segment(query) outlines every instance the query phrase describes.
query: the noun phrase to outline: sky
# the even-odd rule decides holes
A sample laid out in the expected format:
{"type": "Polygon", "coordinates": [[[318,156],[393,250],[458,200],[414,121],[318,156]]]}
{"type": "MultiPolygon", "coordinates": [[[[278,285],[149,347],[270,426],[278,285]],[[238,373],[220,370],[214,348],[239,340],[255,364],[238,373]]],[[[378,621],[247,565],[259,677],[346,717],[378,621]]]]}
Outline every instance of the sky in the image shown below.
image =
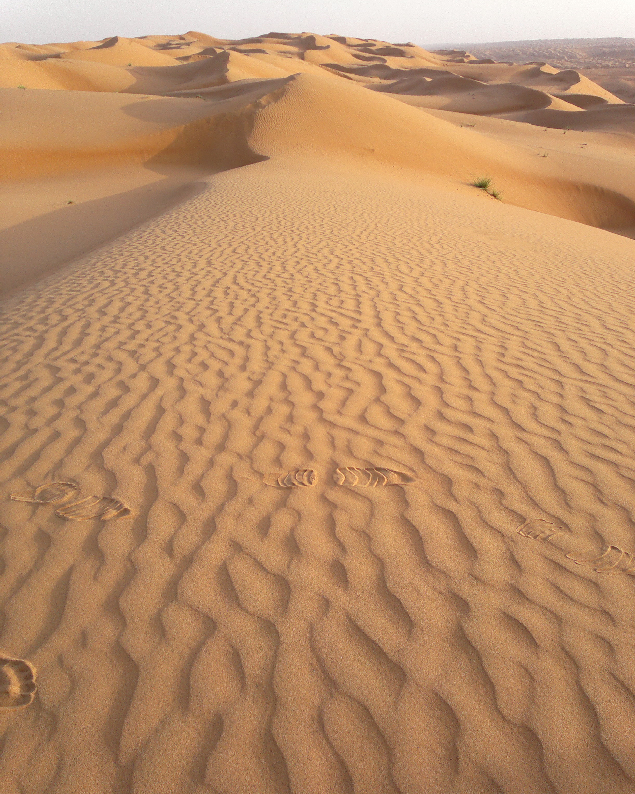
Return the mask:
{"type": "Polygon", "coordinates": [[[535,39],[620,37],[635,38],[635,0],[380,0],[302,0],[220,0],[216,2],[196,0],[125,0],[121,2],[97,0],[20,0],[5,5],[0,20],[0,42],[42,43],[81,40],[98,40],[115,35],[130,37],[152,34],[175,34],[196,30],[222,38],[237,39],[273,31],[331,33],[396,42],[410,41],[423,46],[535,39]]]}

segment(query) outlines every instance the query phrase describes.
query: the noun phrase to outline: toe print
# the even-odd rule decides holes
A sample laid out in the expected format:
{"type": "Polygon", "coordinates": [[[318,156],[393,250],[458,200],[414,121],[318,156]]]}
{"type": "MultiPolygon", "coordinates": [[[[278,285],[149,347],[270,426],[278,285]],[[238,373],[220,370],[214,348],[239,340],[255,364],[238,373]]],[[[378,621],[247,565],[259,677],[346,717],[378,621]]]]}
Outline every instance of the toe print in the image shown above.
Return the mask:
{"type": "Polygon", "coordinates": [[[353,467],[343,467],[336,469],[334,476],[334,481],[339,485],[350,485],[356,487],[373,487],[391,485],[400,485],[413,482],[414,478],[402,472],[380,467],[361,468],[353,467]]]}
{"type": "Polygon", "coordinates": [[[298,469],[285,474],[280,475],[276,477],[275,482],[278,486],[285,488],[302,487],[312,486],[316,483],[317,479],[315,470],[311,469],[298,469]]]}
{"type": "Polygon", "coordinates": [[[25,660],[0,657],[0,708],[19,708],[29,705],[33,700],[37,687],[35,680],[35,669],[25,660]]]}

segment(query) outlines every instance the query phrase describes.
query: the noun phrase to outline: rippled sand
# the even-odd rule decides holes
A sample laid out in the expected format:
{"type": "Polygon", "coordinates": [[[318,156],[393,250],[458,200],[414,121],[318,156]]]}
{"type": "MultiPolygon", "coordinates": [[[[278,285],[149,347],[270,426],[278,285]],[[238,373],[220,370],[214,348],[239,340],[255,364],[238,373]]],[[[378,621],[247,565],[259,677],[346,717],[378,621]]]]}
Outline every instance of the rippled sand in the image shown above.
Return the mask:
{"type": "MultiPolygon", "coordinates": [[[[20,229],[11,225],[15,252],[39,244],[40,258],[28,273],[14,265],[2,304],[0,642],[0,775],[7,793],[182,794],[631,794],[635,790],[633,621],[635,537],[635,266],[633,169],[629,135],[559,130],[436,110],[432,114],[321,68],[334,59],[321,37],[292,46],[315,57],[300,76],[248,75],[211,87],[206,98],[6,88],[13,116],[26,122],[44,105],[67,135],[51,153],[33,130],[29,155],[12,142],[17,184],[1,188],[22,197],[20,229]],[[502,202],[469,184],[485,174],[503,189],[502,202]],[[80,255],[71,232],[91,226],[99,227],[80,255]],[[89,198],[48,210],[73,185],[89,198]],[[115,191],[116,174],[125,174],[125,191],[115,191]]],[[[138,48],[172,58],[179,39],[155,37],[138,48]]],[[[216,41],[190,38],[194,66],[224,53],[199,55],[216,41]]],[[[281,62],[283,44],[243,43],[281,62]]],[[[360,39],[328,44],[363,55],[360,39]]]]}

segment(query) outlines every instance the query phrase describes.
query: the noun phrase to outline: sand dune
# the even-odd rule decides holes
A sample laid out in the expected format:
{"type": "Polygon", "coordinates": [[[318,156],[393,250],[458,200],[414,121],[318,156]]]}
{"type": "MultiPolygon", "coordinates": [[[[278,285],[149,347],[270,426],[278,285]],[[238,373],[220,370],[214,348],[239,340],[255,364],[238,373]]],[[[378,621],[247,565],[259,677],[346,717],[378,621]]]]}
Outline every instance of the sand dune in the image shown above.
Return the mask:
{"type": "Polygon", "coordinates": [[[123,90],[134,84],[134,78],[127,69],[99,63],[83,62],[52,57],[43,61],[23,61],[5,62],[0,73],[0,88],[14,88],[22,85],[26,89],[47,89],[60,90],[117,92],[123,90]]]}
{"type": "Polygon", "coordinates": [[[523,122],[565,130],[569,129],[578,130],[601,131],[634,134],[635,106],[626,104],[617,106],[613,105],[591,106],[583,113],[565,115],[557,109],[547,109],[537,112],[526,112],[514,117],[523,122]]]}
{"type": "Polygon", "coordinates": [[[543,90],[549,93],[568,93],[583,94],[600,97],[609,102],[620,103],[621,100],[574,69],[559,70],[546,64],[527,64],[520,66],[516,64],[502,64],[494,63],[483,67],[477,61],[460,66],[453,67],[454,71],[464,77],[471,77],[486,82],[502,83],[506,82],[543,90]]]}
{"type": "Polygon", "coordinates": [[[238,150],[246,147],[247,115],[267,101],[267,97],[281,90],[289,78],[280,80],[262,80],[232,88],[229,98],[221,91],[217,102],[204,102],[197,99],[139,97],[123,94],[3,90],[4,108],[0,138],[0,151],[4,152],[3,165],[6,175],[20,178],[94,167],[99,164],[112,165],[130,162],[154,165],[158,168],[163,164],[204,165],[215,171],[213,161],[218,160],[218,168],[242,166],[250,161],[250,154],[245,161],[238,150]],[[43,113],[49,114],[48,126],[44,129],[36,123],[43,113]]]}
{"type": "Polygon", "coordinates": [[[4,45],[0,53],[0,61],[3,65],[1,86],[74,90],[125,91],[163,95],[249,79],[267,79],[302,73],[318,74],[324,70],[396,95],[435,97],[416,101],[420,107],[496,115],[548,107],[557,110],[585,110],[606,103],[619,104],[622,100],[574,69],[558,70],[544,63],[520,65],[477,58],[463,51],[428,52],[412,44],[392,45],[374,40],[354,39],[338,36],[319,36],[309,33],[296,34],[270,33],[237,41],[224,40],[191,31],[177,36],[149,36],[132,39],[112,37],[99,42],[76,42],[66,45],[4,45]],[[429,78],[435,83],[428,87],[423,79],[414,84],[413,77],[429,78]],[[173,69],[180,64],[185,67],[199,66],[191,71],[173,69]],[[479,91],[473,99],[467,86],[479,91]]]}
{"type": "MultiPolygon", "coordinates": [[[[105,167],[149,169],[165,178],[147,214],[136,210],[118,218],[104,206],[99,222],[85,226],[80,205],[47,220],[35,208],[33,218],[20,216],[20,228],[3,232],[3,289],[9,289],[66,260],[66,253],[81,254],[163,207],[170,197],[181,195],[190,173],[180,177],[173,172],[174,167],[204,167],[207,173],[242,165],[276,153],[330,151],[335,155],[361,157],[366,164],[385,163],[460,180],[464,184],[483,172],[492,175],[510,203],[628,234],[635,226],[633,184],[627,174],[611,179],[599,179],[596,172],[581,180],[577,161],[555,167],[504,144],[492,149],[490,142],[410,109],[333,77],[333,72],[295,77],[286,90],[288,78],[239,78],[249,70],[263,74],[262,63],[234,52],[223,52],[198,62],[167,67],[133,67],[125,73],[134,80],[127,93],[144,93],[143,101],[106,93],[7,91],[3,120],[4,137],[0,137],[6,175],[30,180],[105,167]],[[261,105],[280,98],[282,92],[294,97],[277,105],[291,110],[278,125],[276,138],[254,145],[247,140],[261,105]],[[58,245],[40,244],[56,226],[58,245]],[[75,223],[79,227],[67,252],[63,243],[75,223]],[[51,120],[45,129],[36,121],[44,112],[51,120]],[[149,94],[192,99],[153,99],[149,94]],[[351,116],[365,122],[351,126],[351,116]]],[[[526,89],[512,85],[491,86],[448,74],[428,79],[418,74],[435,72],[420,68],[414,76],[378,86],[384,94],[402,90],[401,99],[420,105],[432,96],[431,106],[447,108],[446,96],[458,96],[480,114],[506,107],[508,112],[524,105],[521,117],[529,119],[526,89]]],[[[135,191],[149,181],[131,173],[120,199],[134,201],[135,191]]],[[[568,116],[587,116],[577,110],[560,121],[537,115],[532,123],[572,127],[568,116]]],[[[62,182],[52,205],[61,208],[62,194],[77,193],[75,186],[62,182]]],[[[535,90],[534,107],[554,106],[552,99],[535,90]]],[[[104,200],[106,196],[99,189],[84,201],[104,200]]],[[[284,74],[267,66],[264,73],[284,74]]],[[[51,184],[42,187],[50,196],[51,184]]]]}
{"type": "Polygon", "coordinates": [[[378,78],[383,80],[392,81],[404,78],[412,78],[416,77],[431,78],[437,78],[446,75],[451,75],[452,73],[448,71],[437,69],[433,69],[428,67],[407,69],[395,68],[385,63],[378,63],[366,65],[361,65],[347,66],[335,63],[327,64],[332,69],[339,72],[344,75],[354,75],[364,78],[378,78]]]}
{"type": "Polygon", "coordinates": [[[136,79],[135,83],[127,88],[128,92],[161,95],[171,95],[202,90],[235,82],[253,79],[273,79],[286,77],[289,73],[273,65],[266,64],[259,60],[237,52],[223,51],[199,61],[167,67],[136,68],[132,73],[136,79]]]}
{"type": "Polygon", "coordinates": [[[621,163],[627,170],[600,177],[596,170],[586,168],[582,179],[578,159],[562,160],[557,164],[498,140],[496,145],[467,129],[458,128],[402,104],[395,107],[389,96],[373,93],[370,100],[362,87],[328,78],[299,75],[286,85],[280,98],[256,116],[250,146],[266,156],[328,154],[334,158],[352,158],[370,168],[381,163],[430,176],[451,177],[456,186],[469,187],[470,175],[489,173],[504,191],[506,202],[595,226],[631,232],[635,226],[635,188],[631,179],[631,152],[626,153],[621,163]]]}
{"type": "Polygon", "coordinates": [[[490,115],[501,115],[521,110],[526,111],[552,107],[564,111],[577,109],[568,103],[543,92],[517,85],[509,84],[488,85],[472,79],[453,75],[445,75],[440,77],[431,79],[406,77],[386,85],[371,87],[377,90],[394,94],[404,101],[422,108],[442,109],[457,112],[490,115]]]}
{"type": "Polygon", "coordinates": [[[632,103],[635,99],[635,64],[633,60],[633,49],[635,45],[635,39],[621,38],[609,38],[605,39],[575,39],[571,40],[510,42],[493,45],[475,45],[473,52],[477,55],[490,55],[495,61],[512,61],[516,63],[525,63],[529,61],[538,61],[544,65],[548,63],[560,69],[572,69],[583,72],[584,76],[625,102],[632,103]]]}
{"type": "Polygon", "coordinates": [[[635,69],[632,68],[624,69],[615,68],[607,69],[598,68],[589,70],[592,79],[606,89],[626,103],[635,103],[635,69]]]}
{"type": "Polygon", "coordinates": [[[0,233],[1,355],[0,776],[7,794],[600,794],[635,791],[633,613],[635,590],[635,298],[635,168],[631,105],[614,102],[583,80],[546,66],[480,63],[469,52],[428,53],[410,44],[277,31],[236,42],[190,33],[0,49],[0,63],[22,69],[34,84],[0,90],[0,199],[9,209],[0,233]],[[488,176],[502,201],[472,183],[488,176]],[[446,110],[412,106],[418,100],[436,100],[446,110]]]}
{"type": "Polygon", "coordinates": [[[541,87],[551,93],[557,93],[562,96],[566,96],[570,94],[580,95],[595,96],[612,103],[620,104],[621,100],[588,79],[575,70],[553,70],[545,71],[544,67],[538,67],[538,74],[532,69],[522,75],[522,79],[536,87],[541,87]]]}
{"type": "Polygon", "coordinates": [[[78,51],[74,51],[68,56],[75,60],[91,61],[116,66],[153,66],[172,65],[176,63],[174,58],[162,52],[152,50],[133,40],[114,37],[92,47],[78,51]]]}

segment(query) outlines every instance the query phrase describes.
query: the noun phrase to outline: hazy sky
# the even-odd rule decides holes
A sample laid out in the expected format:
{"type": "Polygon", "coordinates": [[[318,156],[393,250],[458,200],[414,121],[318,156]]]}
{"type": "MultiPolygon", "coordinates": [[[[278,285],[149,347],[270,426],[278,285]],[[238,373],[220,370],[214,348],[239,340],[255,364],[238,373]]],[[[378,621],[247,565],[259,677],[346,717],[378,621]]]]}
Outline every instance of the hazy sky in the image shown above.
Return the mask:
{"type": "Polygon", "coordinates": [[[215,2],[196,0],[49,0],[19,0],[6,3],[0,19],[0,41],[43,43],[55,41],[96,40],[115,35],[131,37],[147,34],[174,34],[197,30],[223,38],[241,38],[271,31],[332,33],[393,41],[411,41],[424,45],[550,38],[635,37],[635,0],[427,0],[323,0],[316,2],[293,0],[222,0],[215,2]]]}

